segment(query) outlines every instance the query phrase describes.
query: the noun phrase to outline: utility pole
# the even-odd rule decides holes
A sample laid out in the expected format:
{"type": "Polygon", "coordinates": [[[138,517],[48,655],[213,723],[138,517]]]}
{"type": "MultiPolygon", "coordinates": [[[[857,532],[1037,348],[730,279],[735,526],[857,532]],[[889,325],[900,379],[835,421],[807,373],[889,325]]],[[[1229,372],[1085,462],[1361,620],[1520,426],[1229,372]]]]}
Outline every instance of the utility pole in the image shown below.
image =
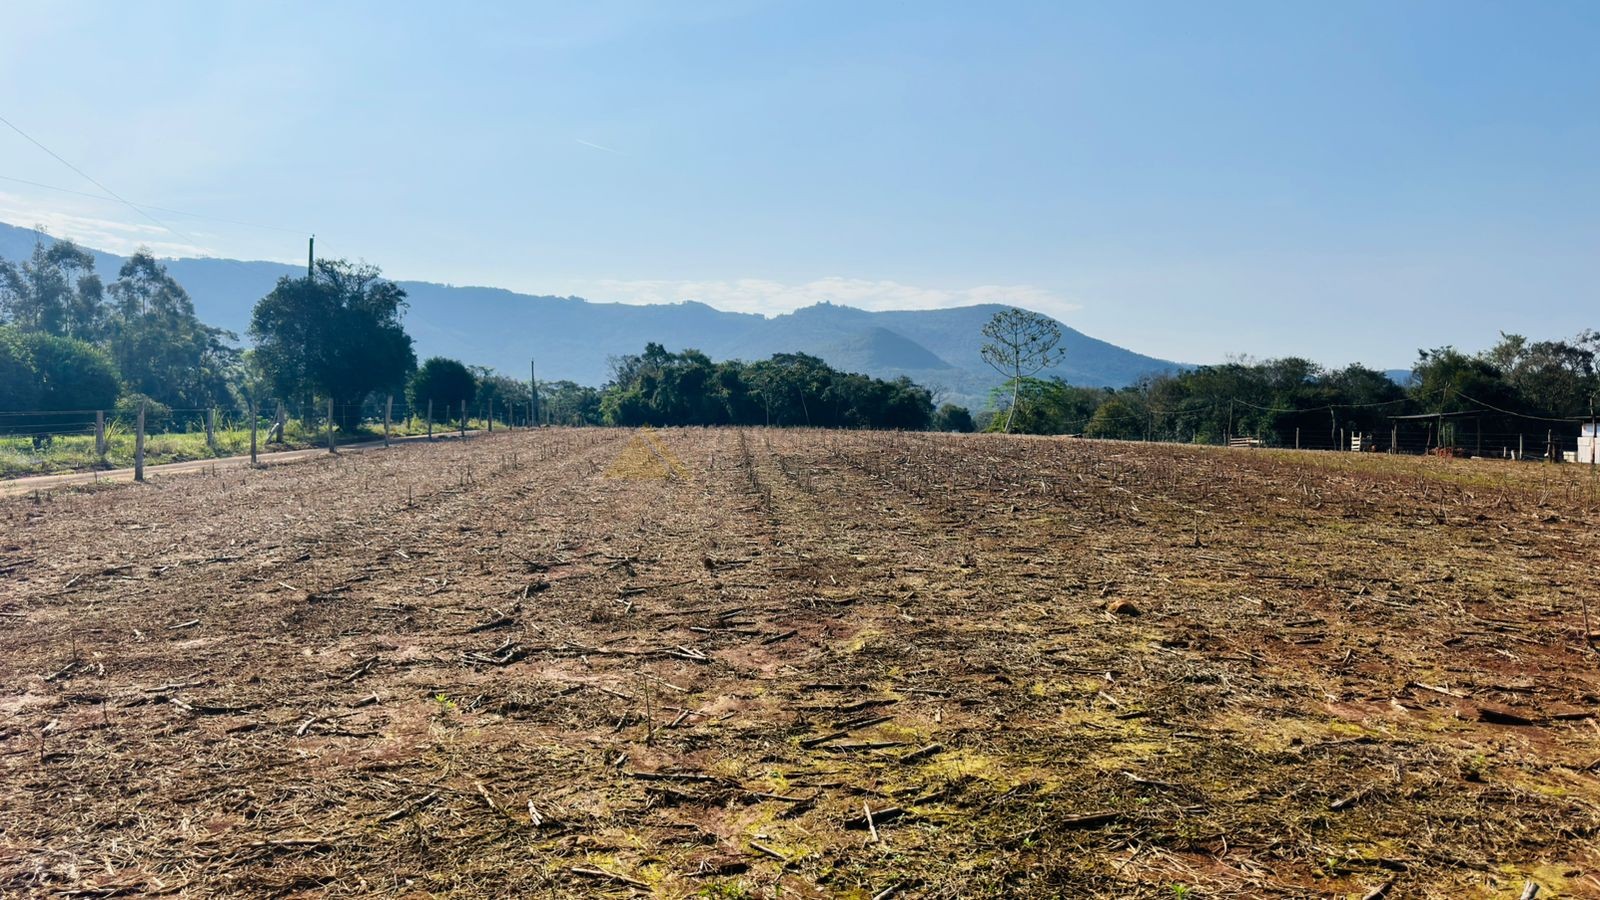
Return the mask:
{"type": "Polygon", "coordinates": [[[314,234],[310,236],[308,243],[308,254],[307,279],[310,280],[314,277],[314,243],[315,237],[314,234]]]}
{"type": "Polygon", "coordinates": [[[533,427],[539,427],[539,395],[536,374],[536,359],[530,358],[530,419],[533,427]]]}
{"type": "Polygon", "coordinates": [[[144,482],[145,440],[145,429],[148,400],[141,400],[136,419],[135,468],[135,481],[144,482]]]}

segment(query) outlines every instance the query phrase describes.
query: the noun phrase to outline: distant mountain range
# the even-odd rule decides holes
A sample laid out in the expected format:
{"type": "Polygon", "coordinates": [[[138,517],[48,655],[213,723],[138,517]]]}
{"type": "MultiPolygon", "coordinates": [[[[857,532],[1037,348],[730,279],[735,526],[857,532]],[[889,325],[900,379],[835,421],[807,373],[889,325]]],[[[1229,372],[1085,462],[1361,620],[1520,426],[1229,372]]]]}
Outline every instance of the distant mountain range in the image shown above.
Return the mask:
{"type": "MultiPolygon", "coordinates": [[[[872,312],[826,302],[773,317],[717,310],[700,302],[648,305],[593,302],[575,297],[525,295],[501,289],[403,281],[411,303],[404,323],[415,340],[419,359],[439,354],[526,378],[530,359],[536,359],[541,380],[568,379],[595,387],[610,379],[608,357],[641,352],[649,340],[673,350],[697,348],[715,359],[759,359],[781,352],[803,352],[820,357],[838,369],[889,378],[905,375],[923,385],[940,388],[950,401],[980,408],[1003,378],[980,359],[981,328],[1001,306],[993,304],[931,310],[872,312]]],[[[204,258],[165,260],[169,270],[191,295],[201,320],[244,336],[254,303],[269,291],[280,277],[302,275],[303,268],[276,263],[204,258]]],[[[1141,355],[1062,326],[1065,361],[1049,373],[1081,386],[1123,387],[1146,375],[1182,368],[1181,364],[1141,355]]],[[[30,255],[38,235],[32,230],[0,223],[0,257],[18,261],[30,255]]],[[[109,284],[124,258],[94,249],[99,274],[109,284]]]]}

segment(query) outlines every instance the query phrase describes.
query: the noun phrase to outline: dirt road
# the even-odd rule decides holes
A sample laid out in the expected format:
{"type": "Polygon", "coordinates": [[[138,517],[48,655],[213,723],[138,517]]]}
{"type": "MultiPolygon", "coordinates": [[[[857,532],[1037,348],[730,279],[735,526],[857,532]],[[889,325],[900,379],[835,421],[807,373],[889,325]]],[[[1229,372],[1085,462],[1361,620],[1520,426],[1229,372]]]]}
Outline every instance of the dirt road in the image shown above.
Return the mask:
{"type": "MultiPolygon", "coordinates": [[[[125,468],[22,477],[14,479],[0,480],[0,497],[19,496],[66,487],[104,483],[129,483],[134,481],[134,468],[125,468]]],[[[146,478],[249,467],[249,457],[245,455],[145,466],[146,478]]],[[[326,447],[258,453],[257,460],[260,465],[275,465],[329,455],[326,447]]],[[[358,453],[386,447],[381,439],[338,446],[339,453],[358,453]]],[[[423,435],[391,437],[391,442],[396,444],[430,439],[423,435]]],[[[440,433],[433,440],[459,439],[455,433],[440,433]]],[[[469,436],[478,432],[468,432],[469,436]]]]}

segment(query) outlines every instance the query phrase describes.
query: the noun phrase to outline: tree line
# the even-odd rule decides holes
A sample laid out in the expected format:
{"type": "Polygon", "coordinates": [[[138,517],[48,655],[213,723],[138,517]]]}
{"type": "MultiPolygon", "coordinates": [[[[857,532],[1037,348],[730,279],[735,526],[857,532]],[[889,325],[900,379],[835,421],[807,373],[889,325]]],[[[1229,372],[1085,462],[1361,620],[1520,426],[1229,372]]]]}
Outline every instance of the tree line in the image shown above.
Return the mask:
{"type": "MultiPolygon", "coordinates": [[[[1571,339],[1532,341],[1521,335],[1503,334],[1490,349],[1474,355],[1449,346],[1420,351],[1403,386],[1382,372],[1357,364],[1331,369],[1299,357],[1236,361],[1155,375],[1123,389],[1077,387],[1056,378],[1028,378],[1006,388],[996,402],[1011,414],[1013,431],[1036,434],[1078,434],[1098,438],[1219,443],[1231,437],[1251,437],[1273,446],[1340,446],[1352,435],[1367,435],[1384,447],[1397,429],[1414,441],[1464,444],[1485,434],[1497,441],[1521,433],[1574,432],[1577,419],[1594,416],[1600,395],[1600,375],[1595,368],[1600,336],[1587,330],[1571,339]],[[1470,424],[1455,426],[1449,416],[1470,413],[1470,424]]],[[[1001,431],[999,416],[980,424],[1001,431]]]]}
{"type": "Polygon", "coordinates": [[[716,362],[696,349],[673,353],[657,343],[648,343],[643,353],[612,359],[613,379],[599,395],[599,414],[606,423],[617,425],[755,425],[924,430],[934,421],[932,392],[904,377],[888,380],[835,370],[819,358],[801,353],[782,353],[753,363],[734,360],[716,362]]]}
{"type": "MultiPolygon", "coordinates": [[[[40,241],[24,261],[0,260],[0,415],[0,433],[33,434],[39,443],[61,427],[81,428],[81,411],[110,410],[127,422],[142,408],[152,429],[198,425],[208,409],[269,414],[272,400],[292,403],[304,418],[330,406],[339,428],[351,431],[381,412],[377,402],[386,396],[440,400],[440,421],[459,416],[461,400],[493,402],[502,416],[529,408],[530,385],[486,369],[443,360],[419,369],[410,336],[402,328],[406,292],[371,265],[319,258],[305,277],[284,277],[252,309],[249,350],[238,346],[239,335],[202,323],[187,292],[149,251],[141,249],[125,261],[109,286],[96,273],[94,256],[70,240],[40,241]],[[462,370],[462,377],[451,385],[434,384],[444,361],[462,370]]],[[[565,400],[568,385],[554,386],[565,400]]]]}
{"type": "Polygon", "coordinates": [[[228,396],[230,377],[240,358],[230,343],[236,336],[198,321],[190,298],[148,251],[138,251],[122,265],[115,280],[107,286],[95,272],[93,256],[68,240],[36,245],[30,259],[14,262],[0,259],[0,412],[112,409],[120,397],[147,397],[169,407],[198,408],[215,405],[228,396]]]}
{"type": "Polygon", "coordinates": [[[419,361],[403,323],[407,293],[373,265],[318,258],[303,277],[285,276],[252,309],[248,349],[237,346],[239,336],[201,323],[188,294],[153,255],[142,249],[129,258],[109,287],[96,275],[94,256],[69,240],[37,243],[29,260],[0,262],[0,413],[14,414],[8,424],[47,438],[58,417],[50,412],[114,409],[126,417],[143,407],[154,427],[195,425],[212,408],[271,415],[284,402],[308,418],[328,410],[339,429],[352,432],[383,413],[383,400],[398,396],[417,417],[431,412],[441,423],[470,414],[571,425],[757,425],[908,429],[945,425],[971,430],[970,416],[953,408],[934,410],[930,391],[906,379],[885,380],[836,370],[812,355],[783,353],[758,362],[713,361],[695,349],[673,354],[653,342],[640,354],[613,359],[613,380],[601,389],[564,381],[542,382],[536,395],[528,382],[444,357],[419,361]]]}
{"type": "Polygon", "coordinates": [[[469,412],[573,425],[755,425],[962,431],[978,429],[1109,438],[1214,443],[1247,436],[1271,445],[1333,446],[1352,434],[1381,435],[1399,415],[1473,414],[1478,431],[1501,435],[1594,414],[1600,394],[1600,335],[1587,331],[1567,340],[1537,340],[1506,334],[1489,350],[1474,355],[1449,346],[1420,352],[1405,386],[1359,363],[1332,370],[1296,357],[1234,361],[1155,375],[1122,389],[1075,386],[1046,374],[1061,359],[1059,326],[1045,316],[1018,309],[1003,310],[985,327],[982,357],[1006,379],[977,416],[956,405],[935,406],[934,393],[906,378],[884,379],[836,370],[817,357],[791,352],[756,361],[714,361],[698,350],[669,351],[658,342],[612,361],[612,379],[599,389],[567,381],[541,382],[536,396],[527,382],[447,358],[419,361],[402,323],[407,294],[372,265],[319,258],[304,277],[284,276],[252,310],[249,350],[237,347],[238,336],[199,321],[190,296],[147,250],[129,257],[109,286],[101,281],[90,253],[64,240],[37,244],[26,261],[0,260],[0,412],[13,416],[2,424],[48,430],[52,411],[144,408],[194,414],[209,408],[262,411],[273,401],[297,404],[302,416],[331,406],[336,424],[348,431],[381,414],[383,397],[402,397],[418,415],[431,407],[442,422],[469,412]]]}

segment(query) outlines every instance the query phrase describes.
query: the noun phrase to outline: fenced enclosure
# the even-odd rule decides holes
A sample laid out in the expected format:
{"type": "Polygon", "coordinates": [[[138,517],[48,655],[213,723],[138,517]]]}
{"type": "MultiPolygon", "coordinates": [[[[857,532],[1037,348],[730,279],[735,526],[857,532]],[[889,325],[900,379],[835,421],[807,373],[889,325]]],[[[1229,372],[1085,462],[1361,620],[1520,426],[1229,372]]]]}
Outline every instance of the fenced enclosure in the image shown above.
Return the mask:
{"type": "MultiPolygon", "coordinates": [[[[327,447],[390,438],[527,427],[531,420],[549,425],[549,406],[498,403],[492,398],[448,409],[428,404],[413,407],[402,397],[373,396],[355,405],[312,400],[267,400],[254,412],[241,407],[177,408],[145,403],[145,463],[156,464],[239,456],[252,453],[252,425],[259,452],[327,447]]],[[[1393,416],[1385,428],[1362,429],[1339,427],[1336,419],[1329,427],[1228,434],[1214,439],[1233,449],[1283,449],[1411,455],[1434,455],[1600,464],[1600,456],[1592,451],[1594,423],[1529,417],[1491,417],[1481,412],[1393,416]]],[[[120,402],[116,409],[0,412],[0,478],[139,466],[138,405],[120,402]]],[[[1149,431],[1144,438],[1148,443],[1205,443],[1199,436],[1149,431]]]]}
{"type": "Polygon", "coordinates": [[[148,465],[249,455],[253,447],[260,452],[326,447],[401,437],[528,427],[530,410],[487,401],[449,410],[410,406],[401,397],[381,397],[359,404],[269,401],[254,413],[240,408],[174,408],[159,404],[120,405],[113,409],[0,412],[0,478],[65,472],[137,467],[140,460],[140,412],[143,407],[143,460],[148,465]]]}

